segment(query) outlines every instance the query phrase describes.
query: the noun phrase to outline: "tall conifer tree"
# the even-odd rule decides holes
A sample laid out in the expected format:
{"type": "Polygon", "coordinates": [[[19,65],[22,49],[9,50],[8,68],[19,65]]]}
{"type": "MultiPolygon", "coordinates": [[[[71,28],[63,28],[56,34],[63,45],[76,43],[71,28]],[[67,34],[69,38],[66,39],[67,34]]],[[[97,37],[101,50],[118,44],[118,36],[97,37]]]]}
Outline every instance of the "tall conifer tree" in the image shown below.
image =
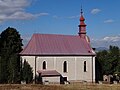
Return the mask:
{"type": "Polygon", "coordinates": [[[19,54],[22,49],[22,40],[19,33],[16,29],[9,27],[1,33],[0,38],[0,44],[1,42],[0,51],[1,58],[0,61],[0,82],[3,83],[17,83],[20,79],[20,59],[19,54]]]}

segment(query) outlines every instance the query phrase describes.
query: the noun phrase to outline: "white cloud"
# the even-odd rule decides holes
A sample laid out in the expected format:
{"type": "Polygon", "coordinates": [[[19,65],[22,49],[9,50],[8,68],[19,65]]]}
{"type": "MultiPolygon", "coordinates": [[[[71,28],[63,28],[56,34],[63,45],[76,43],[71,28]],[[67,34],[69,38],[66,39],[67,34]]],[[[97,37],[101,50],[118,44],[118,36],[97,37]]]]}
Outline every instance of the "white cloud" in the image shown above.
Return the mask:
{"type": "Polygon", "coordinates": [[[9,14],[13,13],[17,11],[21,11],[25,9],[24,8],[28,6],[30,3],[28,0],[0,0],[0,9],[1,7],[0,12],[2,14],[9,14]]]}
{"type": "Polygon", "coordinates": [[[109,37],[105,37],[101,40],[109,42],[107,41],[112,42],[120,41],[120,36],[113,36],[109,37]]]}
{"type": "Polygon", "coordinates": [[[61,17],[56,15],[54,15],[53,18],[58,19],[74,19],[80,17],[80,15],[70,16],[65,17],[61,17]]]}
{"type": "Polygon", "coordinates": [[[111,19],[110,19],[106,20],[105,19],[104,23],[111,23],[115,21],[111,19]]]}
{"type": "Polygon", "coordinates": [[[48,15],[48,13],[43,13],[33,14],[25,11],[25,8],[30,5],[33,0],[0,0],[0,22],[8,20],[19,20],[23,19],[21,20],[25,19],[23,20],[27,19],[36,18],[36,17],[48,15]]]}
{"type": "Polygon", "coordinates": [[[56,15],[55,15],[52,17],[56,19],[60,19],[63,18],[56,15]]]}
{"type": "Polygon", "coordinates": [[[48,13],[40,13],[38,14],[34,15],[36,16],[45,16],[50,14],[48,13]]]}
{"type": "Polygon", "coordinates": [[[9,18],[5,17],[8,19],[13,19],[17,20],[18,19],[22,20],[35,18],[39,16],[43,16],[48,15],[48,13],[44,13],[34,14],[23,12],[15,12],[15,13],[8,17],[9,18]]]}
{"type": "Polygon", "coordinates": [[[92,39],[91,42],[92,46],[95,47],[107,47],[107,48],[111,45],[117,46],[120,47],[120,35],[116,35],[118,36],[107,36],[103,38],[99,39],[92,39]]]}
{"type": "Polygon", "coordinates": [[[100,12],[101,10],[97,8],[95,8],[91,10],[91,14],[96,14],[100,12]]]}

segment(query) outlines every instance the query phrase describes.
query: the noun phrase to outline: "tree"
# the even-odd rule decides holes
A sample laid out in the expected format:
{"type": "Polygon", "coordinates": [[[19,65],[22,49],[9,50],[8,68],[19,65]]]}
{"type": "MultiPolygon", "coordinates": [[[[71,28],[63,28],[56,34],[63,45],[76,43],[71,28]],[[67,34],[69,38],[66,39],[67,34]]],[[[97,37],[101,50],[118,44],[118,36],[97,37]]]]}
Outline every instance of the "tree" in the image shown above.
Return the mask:
{"type": "Polygon", "coordinates": [[[101,64],[102,74],[107,74],[107,72],[109,68],[108,69],[109,65],[108,67],[109,63],[109,62],[107,58],[108,58],[108,52],[105,50],[98,52],[97,55],[98,62],[101,64]]]}
{"type": "Polygon", "coordinates": [[[16,83],[21,79],[17,76],[20,76],[20,58],[19,53],[21,52],[22,48],[22,40],[19,33],[16,29],[8,27],[8,28],[1,33],[0,38],[0,44],[1,42],[0,49],[1,52],[0,53],[1,57],[0,62],[0,83],[16,83]]]}
{"type": "Polygon", "coordinates": [[[112,64],[112,67],[111,68],[114,74],[116,74],[120,73],[120,52],[119,47],[114,46],[110,46],[109,52],[109,56],[112,64]]]}
{"type": "Polygon", "coordinates": [[[115,75],[113,74],[118,74],[119,73],[120,75],[120,51],[119,47],[115,46],[110,46],[108,51],[104,50],[97,53],[97,56],[98,60],[100,63],[102,71],[102,75],[106,74],[106,75],[110,74],[115,75]]]}
{"type": "Polygon", "coordinates": [[[23,64],[22,71],[22,81],[26,81],[26,83],[28,83],[32,82],[33,76],[33,71],[28,62],[25,60],[23,64]]]}
{"type": "Polygon", "coordinates": [[[102,76],[102,67],[100,62],[96,56],[95,63],[95,72],[96,82],[98,82],[100,80],[101,81],[103,77],[102,76]]]}

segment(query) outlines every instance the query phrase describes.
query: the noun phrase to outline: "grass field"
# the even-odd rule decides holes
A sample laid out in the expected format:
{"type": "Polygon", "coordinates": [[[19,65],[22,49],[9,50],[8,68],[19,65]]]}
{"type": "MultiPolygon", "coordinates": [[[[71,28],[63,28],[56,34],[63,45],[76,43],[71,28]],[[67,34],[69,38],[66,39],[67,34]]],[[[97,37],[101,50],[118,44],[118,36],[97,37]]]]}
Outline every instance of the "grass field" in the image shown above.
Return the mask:
{"type": "Polygon", "coordinates": [[[120,84],[114,85],[116,84],[101,84],[103,85],[95,84],[76,84],[62,85],[46,85],[32,84],[23,85],[17,84],[1,84],[0,86],[0,90],[120,90],[120,84]]]}

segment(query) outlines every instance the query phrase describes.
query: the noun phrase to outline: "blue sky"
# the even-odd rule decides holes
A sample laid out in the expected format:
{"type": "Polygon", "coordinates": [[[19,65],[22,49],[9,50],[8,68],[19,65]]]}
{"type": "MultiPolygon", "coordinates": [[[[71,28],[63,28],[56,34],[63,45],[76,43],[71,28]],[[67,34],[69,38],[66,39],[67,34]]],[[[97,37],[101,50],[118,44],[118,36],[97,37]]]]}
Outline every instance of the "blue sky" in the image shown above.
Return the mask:
{"type": "MultiPolygon", "coordinates": [[[[81,4],[83,9],[85,19],[86,19],[85,23],[87,24],[87,33],[94,42],[93,43],[98,41],[99,40],[104,40],[108,41],[109,40],[116,41],[117,38],[117,43],[119,43],[120,42],[119,38],[120,40],[120,7],[119,9],[120,4],[120,0],[114,0],[116,1],[110,0],[0,0],[0,9],[1,7],[0,14],[0,32],[1,32],[10,26],[16,28],[23,37],[26,38],[30,36],[34,33],[45,33],[58,34],[77,35],[78,31],[79,20],[80,14],[81,4]]],[[[98,44],[98,46],[101,45],[103,44],[98,44]]],[[[93,44],[94,46],[97,44],[93,44]]]]}

